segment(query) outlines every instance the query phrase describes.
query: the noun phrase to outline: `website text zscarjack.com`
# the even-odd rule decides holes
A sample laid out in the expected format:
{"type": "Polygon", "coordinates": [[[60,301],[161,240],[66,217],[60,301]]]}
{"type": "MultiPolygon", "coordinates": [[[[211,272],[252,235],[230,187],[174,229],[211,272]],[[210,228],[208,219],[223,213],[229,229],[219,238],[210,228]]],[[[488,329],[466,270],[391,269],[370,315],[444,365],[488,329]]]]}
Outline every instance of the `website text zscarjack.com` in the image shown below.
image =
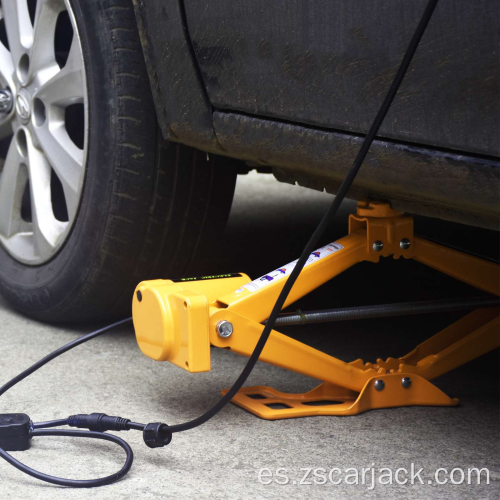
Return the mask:
{"type": "Polygon", "coordinates": [[[425,472],[423,467],[418,467],[412,462],[409,467],[393,469],[385,467],[376,468],[374,463],[371,467],[358,469],[354,468],[341,469],[336,467],[329,469],[321,468],[300,468],[298,473],[293,474],[288,469],[282,468],[273,469],[265,468],[258,469],[258,481],[264,485],[274,484],[285,485],[289,484],[298,485],[324,485],[329,484],[338,485],[343,483],[349,485],[365,485],[369,490],[375,488],[376,484],[385,485],[441,485],[450,484],[457,485],[490,484],[490,471],[486,468],[471,467],[466,469],[457,467],[449,469],[445,468],[438,468],[428,476],[425,472]]]}

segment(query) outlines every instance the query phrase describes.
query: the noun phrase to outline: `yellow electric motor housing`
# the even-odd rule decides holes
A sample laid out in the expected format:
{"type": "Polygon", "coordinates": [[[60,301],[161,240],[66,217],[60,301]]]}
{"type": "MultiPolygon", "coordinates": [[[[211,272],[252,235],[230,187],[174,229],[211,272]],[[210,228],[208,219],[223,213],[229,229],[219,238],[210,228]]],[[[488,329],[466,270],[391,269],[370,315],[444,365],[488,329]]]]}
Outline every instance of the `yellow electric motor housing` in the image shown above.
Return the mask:
{"type": "Polygon", "coordinates": [[[210,370],[209,316],[211,307],[216,305],[217,298],[232,292],[249,282],[251,278],[241,273],[174,280],[153,280],[140,282],[135,291],[132,304],[133,320],[138,345],[144,354],[157,361],[168,361],[190,372],[204,372],[210,370]]]}

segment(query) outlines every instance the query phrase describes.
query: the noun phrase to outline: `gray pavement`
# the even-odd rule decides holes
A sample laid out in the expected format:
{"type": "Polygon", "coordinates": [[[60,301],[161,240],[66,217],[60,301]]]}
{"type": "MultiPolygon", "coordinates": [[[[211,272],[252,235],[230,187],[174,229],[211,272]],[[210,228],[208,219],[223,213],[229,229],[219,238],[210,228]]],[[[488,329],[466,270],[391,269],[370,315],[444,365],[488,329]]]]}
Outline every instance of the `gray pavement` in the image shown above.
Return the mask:
{"type": "MultiPolygon", "coordinates": [[[[436,380],[437,386],[462,402],[457,408],[403,408],[373,411],[353,417],[318,417],[268,422],[260,419],[231,404],[201,428],[175,435],[170,447],[150,451],[143,443],[139,432],[120,433],[134,448],[135,460],[131,472],[117,484],[93,490],[69,490],[41,483],[0,461],[0,499],[137,498],[403,498],[500,498],[499,361],[498,350],[436,380]],[[378,478],[380,468],[411,469],[412,462],[424,484],[371,486],[371,470],[365,477],[366,484],[333,484],[311,474],[301,486],[306,469],[316,469],[319,476],[339,467],[331,476],[334,481],[349,474],[348,483],[356,480],[352,470],[374,467],[378,478]],[[483,473],[482,484],[437,485],[433,475],[438,468],[465,470],[465,482],[468,468],[489,468],[489,486],[483,473]],[[260,484],[258,471],[264,468],[289,476],[288,484],[260,484]]],[[[212,372],[192,375],[168,363],[157,363],[140,354],[131,328],[123,328],[65,354],[1,397],[1,412],[26,412],[36,421],[67,417],[71,414],[97,411],[130,418],[139,422],[163,421],[174,424],[198,416],[218,400],[221,389],[231,386],[246,360],[230,352],[212,349],[212,372]]],[[[271,176],[252,174],[239,177],[236,196],[221,253],[207,263],[201,258],[193,268],[209,272],[244,271],[254,277],[297,258],[304,243],[331,200],[332,196],[274,182],[271,176]]],[[[379,264],[361,264],[316,291],[298,304],[303,310],[350,305],[471,295],[469,288],[412,262],[385,260],[379,264]]],[[[416,344],[460,317],[459,313],[289,328],[283,332],[347,361],[360,357],[374,361],[377,357],[400,356],[416,344]]],[[[0,299],[0,320],[1,384],[57,347],[92,329],[95,325],[57,327],[30,321],[0,299]]],[[[31,450],[12,454],[32,467],[54,475],[83,479],[111,473],[122,465],[123,454],[117,447],[88,440],[46,437],[34,439],[31,450]]],[[[303,392],[315,387],[317,381],[260,363],[251,375],[248,385],[270,385],[287,392],[303,392]]],[[[342,216],[325,237],[325,244],[346,232],[346,215],[355,208],[352,202],[344,204],[342,216]]],[[[420,221],[421,227],[446,236],[447,227],[420,221]]],[[[460,481],[461,472],[455,472],[454,479],[460,481]]],[[[261,480],[270,481],[266,471],[261,480]]]]}

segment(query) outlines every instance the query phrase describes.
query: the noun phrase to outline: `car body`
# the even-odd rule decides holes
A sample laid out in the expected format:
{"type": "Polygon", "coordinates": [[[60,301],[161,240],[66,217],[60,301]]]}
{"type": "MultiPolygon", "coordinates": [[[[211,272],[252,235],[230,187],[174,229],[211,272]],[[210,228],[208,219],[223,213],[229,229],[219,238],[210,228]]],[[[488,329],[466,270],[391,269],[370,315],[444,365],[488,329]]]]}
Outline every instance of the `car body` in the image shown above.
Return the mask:
{"type": "MultiPolygon", "coordinates": [[[[164,137],[207,151],[244,160],[250,167],[271,168],[277,180],[335,192],[350,165],[394,75],[425,4],[423,0],[412,2],[389,0],[367,3],[360,0],[246,2],[186,0],[133,0],[159,122],[164,137]]],[[[349,196],[356,199],[369,198],[389,200],[396,209],[492,229],[499,229],[500,157],[500,72],[498,3],[492,0],[460,1],[440,2],[409,71],[349,196]]]]}

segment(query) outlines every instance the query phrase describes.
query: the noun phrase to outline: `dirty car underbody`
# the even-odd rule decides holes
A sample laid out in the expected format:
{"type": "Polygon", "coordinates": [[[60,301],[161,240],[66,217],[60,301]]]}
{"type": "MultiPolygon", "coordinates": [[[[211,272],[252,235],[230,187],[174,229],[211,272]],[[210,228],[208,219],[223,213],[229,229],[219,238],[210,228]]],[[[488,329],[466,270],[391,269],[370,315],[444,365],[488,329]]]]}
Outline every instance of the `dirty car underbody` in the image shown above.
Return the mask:
{"type": "MultiPolygon", "coordinates": [[[[292,0],[237,2],[230,0],[133,0],[160,125],[164,138],[245,161],[249,166],[270,168],[279,180],[335,193],[352,161],[392,79],[425,4],[424,0],[409,2],[389,0],[368,3],[361,0],[316,1],[292,0]]],[[[440,3],[398,94],[349,196],[355,199],[367,197],[389,200],[395,209],[498,230],[500,217],[500,107],[499,8],[496,0],[459,1],[440,3]]]]}

